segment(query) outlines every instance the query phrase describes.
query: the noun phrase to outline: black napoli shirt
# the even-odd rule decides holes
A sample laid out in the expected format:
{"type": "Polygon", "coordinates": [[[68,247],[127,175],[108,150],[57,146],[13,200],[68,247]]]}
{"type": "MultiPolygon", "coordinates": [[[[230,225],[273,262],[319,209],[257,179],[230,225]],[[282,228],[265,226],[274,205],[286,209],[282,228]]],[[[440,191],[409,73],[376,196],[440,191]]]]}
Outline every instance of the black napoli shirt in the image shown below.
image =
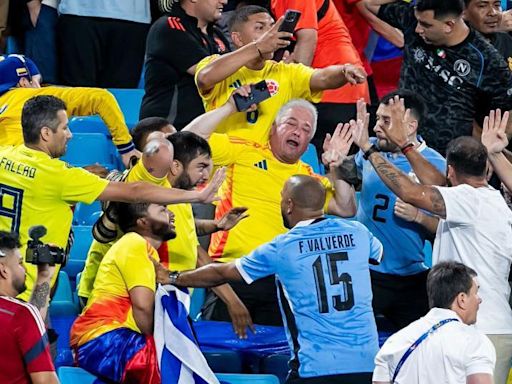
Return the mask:
{"type": "Polygon", "coordinates": [[[423,96],[427,103],[428,112],[418,131],[430,146],[444,155],[448,143],[451,139],[472,134],[473,119],[482,124],[483,115],[475,112],[485,105],[485,115],[491,109],[512,110],[512,75],[506,62],[498,51],[479,33],[472,29],[466,39],[461,43],[451,47],[435,46],[426,43],[415,31],[417,22],[412,4],[401,2],[382,5],[378,15],[380,19],[401,30],[404,34],[405,46],[399,86],[416,92],[423,96]]]}
{"type": "Polygon", "coordinates": [[[145,68],[145,92],[140,111],[140,118],[156,116],[166,118],[175,125],[177,129],[181,129],[196,117],[205,112],[203,104],[196,87],[193,76],[187,73],[188,69],[196,64],[205,57],[214,54],[221,54],[229,51],[229,44],[221,33],[213,25],[209,25],[205,34],[197,27],[198,19],[185,13],[177,1],[173,6],[171,12],[159,18],[151,27],[147,38],[145,68]]]}

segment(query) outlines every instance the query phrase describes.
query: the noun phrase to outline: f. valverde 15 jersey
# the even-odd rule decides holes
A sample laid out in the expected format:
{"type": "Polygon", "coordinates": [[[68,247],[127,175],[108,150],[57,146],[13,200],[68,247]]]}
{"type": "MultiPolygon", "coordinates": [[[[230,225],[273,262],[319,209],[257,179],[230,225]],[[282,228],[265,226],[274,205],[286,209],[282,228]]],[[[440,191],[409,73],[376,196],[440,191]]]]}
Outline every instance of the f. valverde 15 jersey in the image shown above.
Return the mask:
{"type": "Polygon", "coordinates": [[[421,125],[419,132],[431,147],[443,154],[449,141],[457,137],[471,135],[475,118],[481,118],[484,114],[477,115],[478,106],[485,102],[488,109],[512,110],[512,74],[504,58],[481,34],[471,29],[465,40],[458,44],[450,47],[429,45],[414,31],[417,24],[412,4],[401,1],[380,6],[378,17],[403,31],[405,40],[403,65],[400,80],[400,88],[412,90],[426,98],[428,113],[421,125]]]}
{"type": "MultiPolygon", "coordinates": [[[[108,181],[101,178],[83,169],[71,167],[61,160],[52,158],[46,153],[21,145],[17,147],[0,147],[0,230],[19,233],[21,245],[21,254],[25,255],[29,229],[33,226],[44,225],[47,229],[47,234],[40,240],[45,243],[50,243],[65,249],[67,245],[73,214],[70,206],[78,202],[89,204],[96,200],[108,185],[108,181]]],[[[28,302],[37,274],[37,267],[32,264],[26,263],[27,277],[26,282],[27,290],[19,297],[28,302]]],[[[53,286],[59,273],[55,273],[52,282],[53,286]]]]}
{"type": "Polygon", "coordinates": [[[321,219],[302,221],[288,232],[261,246],[248,255],[235,261],[238,270],[247,283],[274,274],[277,280],[281,308],[290,348],[294,353],[290,367],[301,377],[311,377],[373,371],[375,356],[378,350],[378,336],[372,306],[372,295],[369,268],[369,262],[379,263],[383,250],[382,244],[360,223],[337,219],[321,219]]]}

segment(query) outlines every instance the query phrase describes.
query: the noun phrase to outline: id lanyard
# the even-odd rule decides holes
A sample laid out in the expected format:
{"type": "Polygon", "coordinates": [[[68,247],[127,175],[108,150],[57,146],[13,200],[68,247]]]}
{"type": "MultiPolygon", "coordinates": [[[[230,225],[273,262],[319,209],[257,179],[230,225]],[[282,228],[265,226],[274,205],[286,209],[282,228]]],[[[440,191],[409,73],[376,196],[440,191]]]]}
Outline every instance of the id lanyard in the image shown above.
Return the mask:
{"type": "Polygon", "coordinates": [[[441,321],[436,324],[426,332],[419,337],[408,349],[404,354],[398,363],[392,378],[392,383],[394,384],[397,376],[400,370],[407,359],[410,355],[420,344],[423,341],[429,336],[442,326],[450,322],[459,321],[458,319],[454,318],[450,318],[441,321]]]}

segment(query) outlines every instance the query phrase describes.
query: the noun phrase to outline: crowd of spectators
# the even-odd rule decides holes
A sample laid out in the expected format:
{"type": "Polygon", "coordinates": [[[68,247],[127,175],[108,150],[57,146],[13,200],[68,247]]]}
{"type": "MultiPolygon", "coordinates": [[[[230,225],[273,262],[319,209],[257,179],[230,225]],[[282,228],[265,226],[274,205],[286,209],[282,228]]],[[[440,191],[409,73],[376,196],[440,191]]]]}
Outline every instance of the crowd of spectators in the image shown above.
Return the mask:
{"type": "Polygon", "coordinates": [[[512,363],[512,315],[509,278],[512,261],[512,212],[506,199],[512,189],[512,157],[508,140],[512,134],[512,16],[498,0],[279,0],[266,1],[188,0],[112,0],[106,1],[32,0],[0,3],[0,30],[19,46],[17,53],[0,56],[0,335],[6,344],[0,352],[0,382],[19,383],[58,383],[52,359],[55,337],[49,315],[61,261],[73,246],[73,205],[102,200],[102,213],[91,230],[93,237],[77,289],[82,311],[69,330],[75,364],[107,382],[166,383],[169,376],[160,371],[155,306],[156,284],[208,289],[202,319],[231,322],[234,337],[249,338],[261,325],[284,326],[291,353],[287,384],[346,383],[433,383],[506,384],[512,363]],[[61,160],[73,135],[67,117],[100,115],[126,169],[109,172],[97,166],[77,168],[61,160]],[[378,34],[404,51],[397,89],[379,99],[370,61],[378,34]],[[107,88],[137,88],[142,81],[144,90],[137,124],[130,132],[117,101],[107,88]],[[302,14],[293,33],[279,30],[289,8],[302,14]],[[313,147],[320,171],[301,159],[313,147]],[[265,82],[267,96],[255,102],[255,84],[265,82]],[[379,350],[378,331],[394,332],[379,350]],[[38,224],[47,227],[39,245],[33,235],[38,224]],[[200,245],[199,236],[210,236],[209,246],[200,245]],[[211,218],[206,212],[208,203],[215,207],[211,218]],[[284,51],[283,59],[273,60],[277,51],[284,51]],[[432,244],[432,259],[428,260],[428,243],[432,244]]]}

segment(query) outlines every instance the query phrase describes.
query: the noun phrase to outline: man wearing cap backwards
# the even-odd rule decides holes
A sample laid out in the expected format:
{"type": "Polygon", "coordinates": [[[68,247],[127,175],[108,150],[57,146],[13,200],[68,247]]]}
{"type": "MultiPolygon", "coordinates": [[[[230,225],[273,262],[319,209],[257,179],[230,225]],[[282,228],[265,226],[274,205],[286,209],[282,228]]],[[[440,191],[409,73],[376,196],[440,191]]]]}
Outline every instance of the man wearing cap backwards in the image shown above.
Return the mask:
{"type": "Polygon", "coordinates": [[[40,95],[49,95],[58,97],[66,103],[68,114],[77,116],[100,115],[111,133],[114,142],[126,166],[131,156],[138,154],[134,146],[122,113],[113,95],[105,89],[76,87],[59,87],[55,86],[41,87],[42,77],[38,68],[32,60],[21,55],[0,56],[0,145],[19,145],[23,143],[23,139],[21,127],[21,114],[23,106],[28,99],[40,95]]]}

